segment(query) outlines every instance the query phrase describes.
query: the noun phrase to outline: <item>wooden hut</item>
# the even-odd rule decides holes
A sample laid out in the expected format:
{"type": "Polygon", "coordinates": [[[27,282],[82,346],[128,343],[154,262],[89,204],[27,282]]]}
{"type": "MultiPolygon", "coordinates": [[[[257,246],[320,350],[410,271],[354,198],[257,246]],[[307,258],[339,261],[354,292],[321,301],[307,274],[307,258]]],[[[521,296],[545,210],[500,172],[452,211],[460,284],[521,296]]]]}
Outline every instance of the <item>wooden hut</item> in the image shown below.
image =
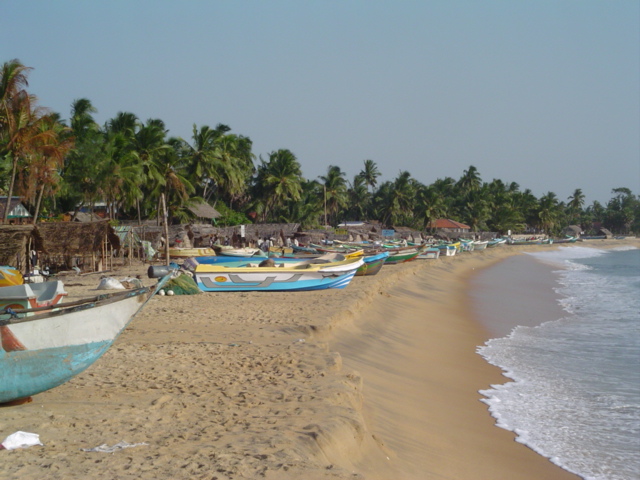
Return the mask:
{"type": "Polygon", "coordinates": [[[14,267],[25,273],[30,270],[30,258],[32,249],[38,252],[44,251],[43,241],[39,232],[34,225],[0,225],[0,265],[9,265],[14,267]]]}
{"type": "MultiPolygon", "coordinates": [[[[9,211],[7,219],[7,223],[12,224],[23,224],[32,222],[32,216],[21,202],[20,197],[12,196],[9,205],[9,211]]],[[[7,205],[7,196],[0,196],[0,222],[3,221],[7,205]]]]}
{"type": "Polygon", "coordinates": [[[78,222],[62,222],[37,224],[37,229],[42,239],[41,265],[50,265],[53,269],[69,269],[76,267],[84,271],[101,271],[111,267],[110,263],[113,259],[113,250],[120,249],[120,242],[119,238],[107,220],[86,223],[78,222]]]}

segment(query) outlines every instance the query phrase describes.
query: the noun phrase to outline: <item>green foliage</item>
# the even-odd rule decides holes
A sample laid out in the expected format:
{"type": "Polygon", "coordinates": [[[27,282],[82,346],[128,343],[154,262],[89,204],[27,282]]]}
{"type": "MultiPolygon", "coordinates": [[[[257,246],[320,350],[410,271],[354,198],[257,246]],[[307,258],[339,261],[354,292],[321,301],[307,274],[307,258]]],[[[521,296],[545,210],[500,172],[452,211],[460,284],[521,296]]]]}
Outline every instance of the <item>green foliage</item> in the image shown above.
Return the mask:
{"type": "Polygon", "coordinates": [[[227,124],[193,126],[192,139],[170,138],[162,119],[150,119],[144,122],[131,112],[120,112],[101,127],[92,117],[97,111],[88,99],[76,99],[71,106],[70,127],[36,105],[36,97],[26,91],[29,68],[14,59],[0,66],[0,194],[21,196],[34,212],[51,218],[82,206],[90,206],[106,201],[118,213],[112,220],[129,218],[148,219],[159,215],[163,196],[172,222],[186,222],[194,219],[189,207],[200,201],[214,204],[223,216],[215,223],[222,226],[249,224],[253,221],[299,223],[305,228],[314,228],[327,223],[335,225],[344,220],[377,220],[386,226],[405,226],[426,231],[437,218],[450,218],[469,225],[473,231],[488,230],[503,234],[510,230],[517,233],[533,229],[556,235],[568,224],[578,224],[585,232],[600,224],[618,234],[640,232],[640,198],[626,188],[615,188],[606,206],[596,202],[584,208],[584,193],[578,187],[563,203],[552,191],[538,198],[514,182],[507,184],[499,180],[484,183],[477,168],[472,165],[457,179],[449,177],[434,180],[430,185],[422,184],[404,170],[394,180],[378,183],[380,172],[374,160],[366,159],[362,170],[349,182],[339,166],[331,165],[317,181],[303,178],[301,165],[292,151],[282,148],[274,151],[256,167],[251,138],[233,133],[227,124]]]}
{"type": "Polygon", "coordinates": [[[215,221],[216,225],[223,226],[233,226],[253,223],[248,218],[244,213],[238,212],[231,209],[222,203],[218,203],[215,207],[216,209],[222,216],[215,221]]]}

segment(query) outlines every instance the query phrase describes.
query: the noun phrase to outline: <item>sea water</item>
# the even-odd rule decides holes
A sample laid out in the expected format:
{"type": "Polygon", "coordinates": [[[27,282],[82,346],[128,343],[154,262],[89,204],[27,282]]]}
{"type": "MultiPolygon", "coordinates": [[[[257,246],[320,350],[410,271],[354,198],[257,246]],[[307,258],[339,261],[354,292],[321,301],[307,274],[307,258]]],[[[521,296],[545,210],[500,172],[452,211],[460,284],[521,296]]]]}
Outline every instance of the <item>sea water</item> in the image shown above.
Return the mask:
{"type": "Polygon", "coordinates": [[[640,479],[640,249],[635,248],[606,250],[571,245],[551,251],[532,254],[537,260],[556,266],[559,279],[557,289],[565,316],[535,327],[516,327],[508,337],[491,340],[477,350],[487,361],[502,368],[511,381],[480,392],[499,426],[516,433],[517,440],[563,468],[586,479],[626,480],[640,479]]]}

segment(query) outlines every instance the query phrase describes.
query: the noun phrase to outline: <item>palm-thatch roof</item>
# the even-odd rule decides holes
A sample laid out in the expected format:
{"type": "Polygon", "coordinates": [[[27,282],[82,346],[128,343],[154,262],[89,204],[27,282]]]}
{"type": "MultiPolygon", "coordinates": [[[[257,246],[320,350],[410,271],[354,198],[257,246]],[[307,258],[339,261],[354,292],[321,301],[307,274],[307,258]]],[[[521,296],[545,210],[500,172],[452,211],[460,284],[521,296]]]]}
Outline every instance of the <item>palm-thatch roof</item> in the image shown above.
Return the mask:
{"type": "Polygon", "coordinates": [[[210,219],[208,220],[219,218],[222,216],[215,208],[210,205],[206,203],[199,203],[199,204],[189,207],[189,209],[197,218],[204,219],[210,219]]]}
{"type": "Polygon", "coordinates": [[[43,241],[38,231],[35,226],[31,225],[0,225],[0,265],[10,265],[22,269],[26,264],[29,252],[32,248],[38,251],[43,251],[43,241]]]}
{"type": "Polygon", "coordinates": [[[50,255],[84,255],[82,254],[101,252],[105,244],[117,250],[120,246],[120,241],[117,235],[106,219],[98,222],[64,222],[46,223],[38,224],[37,228],[43,239],[44,250],[50,255]]]}

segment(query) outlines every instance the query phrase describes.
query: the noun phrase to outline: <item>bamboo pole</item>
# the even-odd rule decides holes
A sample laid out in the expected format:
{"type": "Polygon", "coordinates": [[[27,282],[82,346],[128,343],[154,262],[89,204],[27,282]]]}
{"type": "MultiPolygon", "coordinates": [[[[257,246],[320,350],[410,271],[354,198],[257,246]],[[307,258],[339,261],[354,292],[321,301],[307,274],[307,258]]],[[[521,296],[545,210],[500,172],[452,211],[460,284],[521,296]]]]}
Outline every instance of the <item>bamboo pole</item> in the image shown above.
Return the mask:
{"type": "Polygon", "coordinates": [[[165,238],[165,250],[166,266],[170,266],[169,242],[169,238],[168,217],[166,204],[164,192],[162,195],[161,193],[161,198],[163,213],[164,228],[165,238]]]}

